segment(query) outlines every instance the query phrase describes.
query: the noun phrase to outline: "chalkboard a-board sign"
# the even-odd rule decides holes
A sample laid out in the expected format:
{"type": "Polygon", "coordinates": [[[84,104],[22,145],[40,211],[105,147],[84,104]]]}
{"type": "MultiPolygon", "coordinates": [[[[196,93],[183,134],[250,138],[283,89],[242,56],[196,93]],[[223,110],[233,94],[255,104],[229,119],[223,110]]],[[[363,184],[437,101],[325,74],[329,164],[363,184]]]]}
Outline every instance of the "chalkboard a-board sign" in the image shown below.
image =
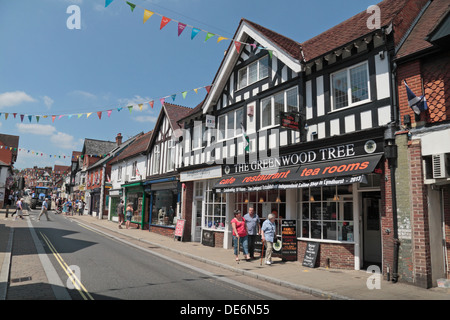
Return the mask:
{"type": "Polygon", "coordinates": [[[296,220],[282,220],[282,259],[286,261],[297,261],[297,249],[296,226],[296,220]]]}
{"type": "Polygon", "coordinates": [[[302,265],[306,267],[314,268],[316,263],[318,253],[320,245],[320,243],[314,242],[308,242],[307,245],[302,265]]]}
{"type": "Polygon", "coordinates": [[[202,244],[206,246],[214,247],[215,245],[215,240],[214,233],[213,231],[209,231],[203,230],[202,239],[202,244]]]}

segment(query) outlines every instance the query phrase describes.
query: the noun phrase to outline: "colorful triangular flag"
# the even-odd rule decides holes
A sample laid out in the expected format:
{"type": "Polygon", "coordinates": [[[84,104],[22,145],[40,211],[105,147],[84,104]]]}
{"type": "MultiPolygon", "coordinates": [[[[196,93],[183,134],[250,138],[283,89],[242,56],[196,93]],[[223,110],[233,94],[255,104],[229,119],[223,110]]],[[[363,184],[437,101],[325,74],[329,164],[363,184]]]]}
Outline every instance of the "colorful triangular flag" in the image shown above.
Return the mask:
{"type": "Polygon", "coordinates": [[[131,115],[133,107],[133,106],[128,106],[128,108],[131,115]]]}
{"type": "Polygon", "coordinates": [[[238,53],[240,53],[241,43],[237,41],[234,41],[235,46],[238,53]]]}
{"type": "Polygon", "coordinates": [[[192,41],[195,37],[200,31],[200,29],[194,28],[193,27],[191,35],[191,39],[192,41]]]}
{"type": "Polygon", "coordinates": [[[127,1],[126,3],[130,6],[132,12],[133,12],[136,6],[136,5],[127,1]]]}
{"type": "Polygon", "coordinates": [[[112,110],[108,110],[107,112],[109,118],[112,112],[112,110]]]}
{"type": "Polygon", "coordinates": [[[97,114],[100,120],[101,120],[102,112],[103,111],[98,111],[97,114]]]}
{"type": "Polygon", "coordinates": [[[151,11],[150,11],[145,9],[144,12],[143,23],[144,23],[155,13],[151,11]]]}
{"type": "Polygon", "coordinates": [[[113,1],[114,0],[105,0],[105,7],[109,6],[113,1]]]}
{"type": "Polygon", "coordinates": [[[182,92],[183,99],[185,99],[187,94],[187,91],[183,91],[185,92],[182,92]]]}
{"type": "Polygon", "coordinates": [[[205,42],[211,38],[212,37],[216,35],[210,32],[208,32],[204,41],[205,42]]]}
{"type": "Polygon", "coordinates": [[[186,26],[187,25],[180,22],[178,24],[178,35],[179,37],[184,30],[186,26]]]}
{"type": "Polygon", "coordinates": [[[160,26],[160,30],[166,26],[171,20],[172,19],[163,16],[161,22],[160,26]]]}
{"type": "Polygon", "coordinates": [[[153,100],[149,102],[149,104],[153,110],[154,105],[154,101],[153,100]]]}

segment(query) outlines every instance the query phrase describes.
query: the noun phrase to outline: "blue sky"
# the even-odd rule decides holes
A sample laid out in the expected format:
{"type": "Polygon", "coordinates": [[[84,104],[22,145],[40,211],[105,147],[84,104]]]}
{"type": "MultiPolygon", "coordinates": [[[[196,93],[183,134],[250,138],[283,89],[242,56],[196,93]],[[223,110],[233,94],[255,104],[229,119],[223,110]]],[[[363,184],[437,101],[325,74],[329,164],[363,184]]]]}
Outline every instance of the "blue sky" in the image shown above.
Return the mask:
{"type": "Polygon", "coordinates": [[[377,1],[355,0],[338,1],[324,0],[309,1],[297,0],[153,0],[131,0],[137,6],[133,13],[124,0],[115,0],[105,9],[105,0],[0,0],[0,113],[0,133],[20,135],[20,150],[15,167],[20,169],[36,166],[70,165],[72,151],[81,151],[84,138],[114,141],[119,131],[126,138],[152,130],[161,107],[160,98],[177,94],[175,101],[169,98],[165,101],[193,108],[206,96],[206,89],[193,90],[211,84],[230,41],[217,42],[218,36],[233,37],[241,18],[245,18],[300,42],[305,41],[377,3],[377,1]],[[143,20],[144,8],[217,35],[205,42],[206,33],[202,31],[191,41],[191,29],[187,28],[179,38],[177,34],[177,23],[172,21],[160,31],[161,17],[154,14],[144,25],[143,20]],[[73,14],[66,11],[71,4],[80,7],[81,29],[67,29],[67,21],[73,14]],[[109,109],[113,110],[109,119],[105,111],[100,121],[96,112],[109,109]],[[34,115],[50,115],[46,120],[40,116],[38,124],[34,115]],[[63,115],[63,117],[52,122],[51,115],[63,115]],[[146,103],[155,100],[153,109],[146,103]],[[185,100],[180,93],[184,91],[188,91],[185,100]],[[38,156],[31,154],[28,150],[39,152],[38,156]],[[138,103],[145,103],[141,112],[138,103]],[[135,106],[130,114],[128,105],[135,106]],[[26,115],[22,123],[19,114],[26,115]],[[31,124],[27,115],[33,115],[31,124]],[[12,113],[18,113],[15,120],[12,113]],[[10,113],[6,121],[5,113],[10,113]]]}

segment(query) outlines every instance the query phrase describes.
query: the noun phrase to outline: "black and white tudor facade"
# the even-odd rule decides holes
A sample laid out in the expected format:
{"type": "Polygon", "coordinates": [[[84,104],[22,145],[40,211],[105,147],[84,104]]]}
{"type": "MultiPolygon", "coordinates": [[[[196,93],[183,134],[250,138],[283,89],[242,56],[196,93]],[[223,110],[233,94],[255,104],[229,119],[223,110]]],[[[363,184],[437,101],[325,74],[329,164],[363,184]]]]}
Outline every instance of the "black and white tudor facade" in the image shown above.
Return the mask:
{"type": "Polygon", "coordinates": [[[179,169],[181,181],[192,199],[192,208],[187,203],[185,215],[192,216],[191,239],[218,247],[231,248],[231,222],[234,209],[239,209],[245,214],[251,205],[263,220],[272,212],[277,214],[280,236],[282,222],[288,220],[295,225],[299,260],[301,260],[307,242],[318,242],[321,246],[320,263],[342,268],[359,269],[368,264],[382,265],[382,241],[381,224],[384,182],[384,131],[395,116],[392,100],[389,51],[390,39],[389,29],[368,30],[338,46],[324,52],[317,49],[329,33],[301,44],[247,20],[242,19],[234,39],[244,42],[240,49],[231,44],[217,73],[209,93],[200,108],[182,120],[185,130],[182,163],[179,169]],[[281,112],[290,112],[299,123],[299,130],[282,127],[281,112]],[[247,152],[245,135],[249,141],[247,152]]]}

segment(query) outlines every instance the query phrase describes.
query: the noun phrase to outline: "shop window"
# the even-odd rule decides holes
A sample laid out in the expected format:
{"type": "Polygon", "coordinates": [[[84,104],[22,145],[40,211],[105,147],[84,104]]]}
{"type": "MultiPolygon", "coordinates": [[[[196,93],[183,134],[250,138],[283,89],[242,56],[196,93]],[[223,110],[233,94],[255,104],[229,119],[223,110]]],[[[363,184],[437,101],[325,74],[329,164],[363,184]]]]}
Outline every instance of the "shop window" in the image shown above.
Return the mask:
{"type": "Polygon", "coordinates": [[[141,192],[129,192],[126,199],[127,205],[131,205],[133,209],[132,221],[134,222],[141,223],[142,219],[142,209],[143,193],[141,192]]]}
{"type": "Polygon", "coordinates": [[[213,229],[218,230],[225,230],[226,212],[226,194],[213,192],[212,188],[215,184],[217,180],[212,180],[208,182],[206,192],[206,210],[203,219],[203,228],[213,229]]]}
{"type": "Polygon", "coordinates": [[[281,220],[285,218],[286,210],[286,190],[264,190],[266,191],[244,192],[235,193],[235,209],[241,210],[242,214],[245,215],[250,207],[254,208],[255,212],[260,218],[262,223],[268,216],[271,212],[276,215],[276,219],[275,223],[277,228],[277,234],[281,234],[281,220]]]}
{"type": "Polygon", "coordinates": [[[174,227],[176,222],[175,218],[177,205],[178,194],[177,190],[158,190],[152,192],[153,203],[152,204],[152,213],[151,224],[154,225],[174,227]]]}
{"type": "Polygon", "coordinates": [[[317,188],[306,188],[298,190],[298,224],[300,227],[298,233],[298,237],[309,239],[316,239],[333,241],[354,242],[354,234],[352,185],[346,186],[321,187],[317,188]]]}

